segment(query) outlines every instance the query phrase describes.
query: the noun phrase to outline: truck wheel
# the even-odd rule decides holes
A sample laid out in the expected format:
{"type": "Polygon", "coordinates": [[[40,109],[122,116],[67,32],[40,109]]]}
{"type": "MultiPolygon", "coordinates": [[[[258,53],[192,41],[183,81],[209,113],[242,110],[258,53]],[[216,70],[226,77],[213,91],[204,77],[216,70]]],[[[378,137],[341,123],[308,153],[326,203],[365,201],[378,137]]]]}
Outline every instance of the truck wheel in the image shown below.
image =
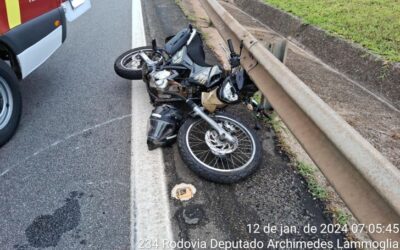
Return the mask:
{"type": "Polygon", "coordinates": [[[12,136],[14,134],[19,123],[22,107],[22,103],[21,96],[18,85],[18,80],[15,74],[9,66],[4,62],[0,60],[0,147],[6,143],[12,136]]]}

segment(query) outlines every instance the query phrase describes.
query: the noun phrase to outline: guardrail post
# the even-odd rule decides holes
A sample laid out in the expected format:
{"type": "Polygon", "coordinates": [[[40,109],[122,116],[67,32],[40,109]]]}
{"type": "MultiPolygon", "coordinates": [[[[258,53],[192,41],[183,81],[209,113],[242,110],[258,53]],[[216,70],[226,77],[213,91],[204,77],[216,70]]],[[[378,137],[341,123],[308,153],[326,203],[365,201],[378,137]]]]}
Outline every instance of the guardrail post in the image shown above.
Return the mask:
{"type": "MultiPolygon", "coordinates": [[[[286,54],[286,46],[287,44],[286,39],[280,39],[270,44],[269,45],[267,49],[278,59],[282,62],[284,62],[286,54]]],[[[263,110],[273,110],[273,108],[272,106],[265,95],[263,93],[261,100],[261,106],[263,110]]]]}

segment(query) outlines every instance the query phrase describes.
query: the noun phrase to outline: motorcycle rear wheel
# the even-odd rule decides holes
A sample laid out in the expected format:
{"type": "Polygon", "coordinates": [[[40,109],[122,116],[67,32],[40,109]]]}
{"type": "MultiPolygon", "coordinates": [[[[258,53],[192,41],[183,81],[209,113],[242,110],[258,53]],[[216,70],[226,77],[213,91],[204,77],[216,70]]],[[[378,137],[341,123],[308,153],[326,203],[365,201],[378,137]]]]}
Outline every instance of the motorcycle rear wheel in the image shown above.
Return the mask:
{"type": "Polygon", "coordinates": [[[237,140],[237,145],[228,145],[228,142],[220,141],[216,135],[216,131],[207,123],[202,118],[188,119],[181,127],[178,134],[178,146],[182,158],[189,168],[201,177],[214,182],[228,184],[237,182],[253,174],[258,168],[262,159],[261,154],[261,145],[254,131],[246,126],[236,118],[226,113],[218,113],[211,117],[232,134],[237,140]]]}
{"type": "Polygon", "coordinates": [[[142,71],[143,61],[139,55],[142,50],[152,60],[161,62],[164,60],[163,55],[159,52],[154,52],[151,46],[143,46],[145,47],[140,47],[129,50],[120,55],[116,60],[114,64],[114,70],[120,77],[131,80],[138,80],[142,79],[142,71]]]}

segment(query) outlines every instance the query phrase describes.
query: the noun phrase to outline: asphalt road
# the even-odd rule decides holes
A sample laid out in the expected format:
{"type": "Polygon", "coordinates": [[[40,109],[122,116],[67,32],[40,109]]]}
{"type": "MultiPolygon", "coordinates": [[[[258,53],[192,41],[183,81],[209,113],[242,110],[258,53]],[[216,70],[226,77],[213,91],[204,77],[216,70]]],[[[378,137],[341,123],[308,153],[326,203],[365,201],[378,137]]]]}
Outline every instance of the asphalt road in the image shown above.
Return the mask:
{"type": "Polygon", "coordinates": [[[131,0],[120,0],[117,5],[112,1],[104,1],[92,0],[93,6],[90,11],[68,26],[68,33],[66,42],[47,62],[21,83],[21,88],[24,106],[21,123],[15,136],[8,144],[0,149],[0,249],[29,249],[51,247],[58,249],[129,249],[130,174],[131,92],[129,82],[116,76],[113,69],[113,62],[118,55],[131,47],[131,0]]]}

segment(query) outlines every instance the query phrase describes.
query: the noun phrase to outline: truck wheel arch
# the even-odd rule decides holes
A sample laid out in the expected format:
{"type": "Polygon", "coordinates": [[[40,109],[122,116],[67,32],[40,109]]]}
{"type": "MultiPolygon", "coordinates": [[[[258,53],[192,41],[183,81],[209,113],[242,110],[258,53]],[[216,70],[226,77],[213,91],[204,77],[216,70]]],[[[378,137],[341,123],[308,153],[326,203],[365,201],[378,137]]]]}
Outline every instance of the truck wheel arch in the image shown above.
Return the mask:
{"type": "Polygon", "coordinates": [[[21,70],[19,62],[15,53],[11,46],[1,37],[0,38],[0,58],[4,61],[10,61],[11,68],[12,68],[16,75],[19,80],[23,79],[22,78],[21,70]]]}

